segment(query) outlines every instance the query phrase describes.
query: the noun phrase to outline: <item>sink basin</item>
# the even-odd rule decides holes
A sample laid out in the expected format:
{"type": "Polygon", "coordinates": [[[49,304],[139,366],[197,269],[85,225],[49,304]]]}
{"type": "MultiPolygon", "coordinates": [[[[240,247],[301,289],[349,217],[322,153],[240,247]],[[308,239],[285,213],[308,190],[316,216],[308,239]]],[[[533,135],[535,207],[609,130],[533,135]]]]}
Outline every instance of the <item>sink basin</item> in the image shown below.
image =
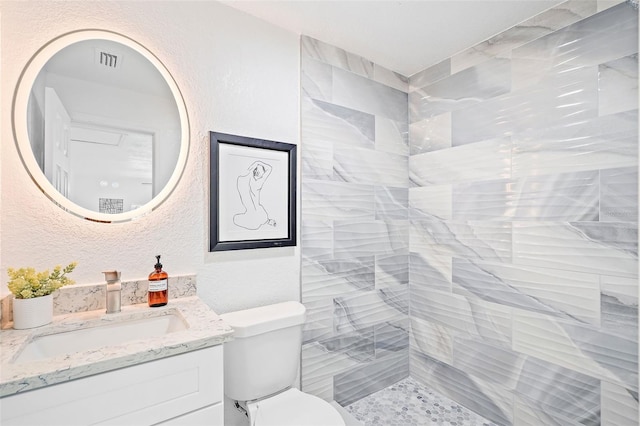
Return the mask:
{"type": "Polygon", "coordinates": [[[14,361],[16,363],[41,360],[67,354],[82,352],[125,343],[133,340],[158,337],[178,331],[186,330],[188,327],[178,312],[160,316],[128,319],[74,330],[39,336],[30,341],[18,355],[14,361]]]}

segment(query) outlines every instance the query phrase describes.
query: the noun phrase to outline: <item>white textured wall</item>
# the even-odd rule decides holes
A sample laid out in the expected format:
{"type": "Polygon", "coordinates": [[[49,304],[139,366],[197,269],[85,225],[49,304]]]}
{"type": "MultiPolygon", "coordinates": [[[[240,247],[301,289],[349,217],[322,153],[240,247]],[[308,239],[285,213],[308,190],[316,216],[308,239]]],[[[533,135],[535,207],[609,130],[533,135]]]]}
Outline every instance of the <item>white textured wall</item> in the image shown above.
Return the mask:
{"type": "Polygon", "coordinates": [[[212,1],[176,2],[98,2],[6,1],[1,2],[1,83],[0,220],[2,294],[6,294],[6,268],[30,265],[40,269],[77,259],[79,265],[73,276],[78,283],[102,282],[102,270],[115,268],[122,271],[123,279],[145,278],[152,269],[156,254],[161,254],[168,274],[198,273],[199,295],[216,310],[222,312],[289,299],[299,299],[299,247],[242,251],[208,254],[208,131],[212,130],[295,143],[299,140],[299,45],[297,36],[212,1]],[[173,75],[184,96],[190,119],[191,145],[186,169],[177,189],[160,208],[143,218],[125,224],[98,224],[76,218],[56,206],[37,189],[22,165],[12,136],[11,103],[20,72],[37,49],[55,36],[82,28],[107,29],[132,37],[158,56],[173,75]]]}

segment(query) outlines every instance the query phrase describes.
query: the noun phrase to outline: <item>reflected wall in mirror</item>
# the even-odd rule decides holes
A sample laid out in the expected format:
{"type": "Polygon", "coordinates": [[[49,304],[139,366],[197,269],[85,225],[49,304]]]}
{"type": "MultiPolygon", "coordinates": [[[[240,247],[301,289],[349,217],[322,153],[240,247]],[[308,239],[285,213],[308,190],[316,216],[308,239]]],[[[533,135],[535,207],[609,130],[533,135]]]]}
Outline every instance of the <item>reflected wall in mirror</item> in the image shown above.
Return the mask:
{"type": "Polygon", "coordinates": [[[106,31],[91,30],[69,33],[55,39],[42,48],[28,63],[17,87],[14,101],[13,118],[15,137],[23,162],[36,184],[54,201],[63,208],[84,218],[106,222],[125,221],[146,213],[159,205],[171,192],[177,183],[185,166],[189,143],[187,114],[183,99],[172,77],[161,62],[143,46],[124,36],[106,31]]]}

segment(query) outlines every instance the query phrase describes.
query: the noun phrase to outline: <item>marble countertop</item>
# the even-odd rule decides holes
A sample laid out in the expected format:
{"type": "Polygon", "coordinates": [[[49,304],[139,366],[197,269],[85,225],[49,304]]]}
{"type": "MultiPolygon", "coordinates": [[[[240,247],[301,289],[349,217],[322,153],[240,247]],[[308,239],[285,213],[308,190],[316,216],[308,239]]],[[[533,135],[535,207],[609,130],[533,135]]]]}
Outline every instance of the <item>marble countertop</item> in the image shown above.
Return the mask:
{"type": "Polygon", "coordinates": [[[233,330],[203,302],[196,296],[172,299],[163,307],[150,308],[145,304],[124,306],[119,314],[106,314],[103,309],[55,316],[51,324],[41,327],[25,330],[0,330],[0,397],[6,396],[133,365],[212,346],[231,340],[233,330]],[[161,336],[127,341],[120,344],[33,361],[15,362],[23,348],[31,341],[42,336],[131,320],[167,315],[173,314],[180,316],[189,327],[184,330],[172,332],[161,336]]]}

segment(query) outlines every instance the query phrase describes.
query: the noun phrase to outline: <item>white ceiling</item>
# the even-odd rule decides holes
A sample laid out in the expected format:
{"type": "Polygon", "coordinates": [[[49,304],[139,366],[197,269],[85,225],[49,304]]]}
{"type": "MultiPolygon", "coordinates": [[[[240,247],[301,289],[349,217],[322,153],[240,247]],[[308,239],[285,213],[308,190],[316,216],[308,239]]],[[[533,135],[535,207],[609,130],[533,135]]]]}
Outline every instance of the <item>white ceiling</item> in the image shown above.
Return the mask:
{"type": "Polygon", "coordinates": [[[459,52],[491,37],[543,11],[563,2],[562,0],[350,0],[222,0],[226,4],[293,32],[310,36],[364,57],[380,65],[406,76],[410,76],[459,52]]]}

